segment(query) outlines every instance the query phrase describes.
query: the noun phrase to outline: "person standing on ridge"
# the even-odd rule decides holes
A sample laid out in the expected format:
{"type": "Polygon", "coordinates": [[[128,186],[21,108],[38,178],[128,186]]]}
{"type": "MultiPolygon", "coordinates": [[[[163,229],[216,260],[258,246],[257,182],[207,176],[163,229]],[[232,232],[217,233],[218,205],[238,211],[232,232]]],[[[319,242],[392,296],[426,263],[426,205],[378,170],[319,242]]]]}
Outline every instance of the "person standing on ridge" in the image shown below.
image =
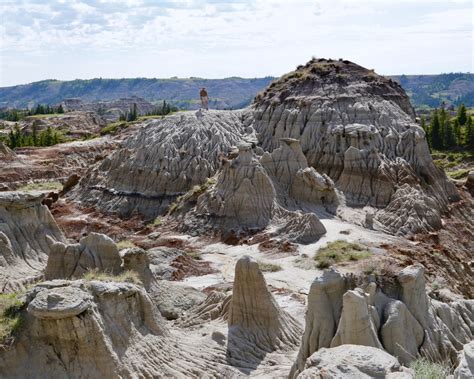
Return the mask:
{"type": "Polygon", "coordinates": [[[203,110],[204,109],[208,110],[208,104],[209,100],[208,98],[208,94],[206,90],[206,88],[202,88],[200,92],[200,97],[203,110]]]}

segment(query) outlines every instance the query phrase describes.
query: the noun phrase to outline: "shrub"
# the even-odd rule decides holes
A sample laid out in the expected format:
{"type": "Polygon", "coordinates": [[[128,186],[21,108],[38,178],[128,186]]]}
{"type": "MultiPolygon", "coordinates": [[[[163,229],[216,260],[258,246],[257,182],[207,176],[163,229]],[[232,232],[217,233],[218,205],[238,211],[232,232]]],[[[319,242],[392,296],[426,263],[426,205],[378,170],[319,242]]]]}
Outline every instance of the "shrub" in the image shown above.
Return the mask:
{"type": "Polygon", "coordinates": [[[410,368],[412,368],[415,373],[415,379],[443,379],[449,376],[451,371],[448,365],[433,362],[425,358],[419,358],[410,363],[410,368]]]}
{"type": "Polygon", "coordinates": [[[258,265],[261,271],[266,272],[274,272],[281,271],[282,269],[281,265],[267,262],[259,261],[258,260],[258,265]]]}
{"type": "Polygon", "coordinates": [[[128,240],[122,240],[117,243],[117,246],[118,250],[123,250],[123,249],[136,247],[136,246],[132,241],[128,240]]]}
{"type": "Polygon", "coordinates": [[[339,240],[328,243],[325,247],[320,248],[317,252],[314,258],[316,260],[318,268],[327,268],[333,264],[350,261],[356,261],[368,258],[372,255],[371,254],[367,247],[354,243],[350,243],[343,240],[339,240]]]}
{"type": "Polygon", "coordinates": [[[113,275],[109,273],[100,271],[96,269],[88,270],[84,275],[84,280],[89,281],[95,280],[99,281],[110,282],[125,282],[137,284],[142,284],[141,280],[137,272],[130,270],[125,271],[122,273],[117,275],[113,275]]]}
{"type": "Polygon", "coordinates": [[[24,301],[20,297],[20,293],[11,293],[9,294],[0,294],[0,345],[2,344],[10,337],[19,330],[22,324],[23,320],[22,311],[25,305],[24,301]]]}

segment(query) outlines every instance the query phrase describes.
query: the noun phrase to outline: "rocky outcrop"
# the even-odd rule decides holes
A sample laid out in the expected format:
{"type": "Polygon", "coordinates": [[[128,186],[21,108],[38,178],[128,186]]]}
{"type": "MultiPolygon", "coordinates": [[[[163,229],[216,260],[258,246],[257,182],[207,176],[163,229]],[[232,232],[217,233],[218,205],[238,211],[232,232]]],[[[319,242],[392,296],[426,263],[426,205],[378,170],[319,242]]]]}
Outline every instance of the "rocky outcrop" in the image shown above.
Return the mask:
{"type": "Polygon", "coordinates": [[[426,292],[423,266],[415,265],[404,268],[398,275],[394,283],[377,284],[370,279],[356,288],[354,279],[331,270],[325,272],[313,282],[308,298],[308,310],[306,316],[306,326],[296,363],[293,367],[291,376],[295,376],[304,369],[306,359],[319,349],[348,344],[370,346],[385,350],[390,354],[398,358],[401,363],[409,365],[412,360],[421,355],[436,361],[444,361],[448,359],[457,363],[457,352],[467,343],[472,340],[474,331],[474,302],[470,300],[459,300],[445,303],[429,298],[426,292]]]}
{"type": "Polygon", "coordinates": [[[80,99],[66,99],[62,102],[63,106],[66,111],[89,111],[96,112],[102,115],[102,117],[108,121],[117,121],[121,115],[124,115],[132,110],[135,105],[139,115],[145,115],[152,112],[155,107],[145,99],[135,96],[125,98],[121,98],[114,100],[106,101],[84,102],[80,99]]]}
{"type": "Polygon", "coordinates": [[[284,140],[280,149],[271,154],[266,153],[259,159],[250,145],[238,145],[238,152],[233,153],[233,159],[224,159],[222,168],[217,175],[216,184],[211,186],[197,199],[196,213],[201,216],[210,217],[214,226],[221,230],[232,231],[238,234],[243,231],[260,230],[271,225],[275,226],[275,234],[279,237],[302,243],[311,243],[327,232],[315,213],[303,213],[300,209],[309,209],[314,211],[325,204],[334,205],[337,199],[330,179],[320,175],[313,169],[308,169],[298,141],[284,140]]]}
{"type": "MultiPolygon", "coordinates": [[[[399,187],[416,182],[418,191],[436,202],[434,212],[446,212],[449,201],[458,197],[455,187],[447,179],[443,172],[435,167],[430,155],[424,132],[415,122],[415,114],[404,91],[397,83],[377,75],[373,72],[348,61],[319,59],[314,59],[274,82],[254,101],[254,125],[259,137],[259,142],[264,150],[271,152],[278,148],[281,138],[293,138],[301,141],[302,149],[310,167],[329,176],[344,195],[346,204],[350,206],[363,206],[368,205],[379,208],[390,206],[399,187]],[[407,171],[414,175],[405,175],[407,171]]],[[[412,232],[440,227],[429,218],[418,220],[419,210],[409,224],[412,232]]],[[[378,219],[390,233],[403,233],[391,222],[385,223],[387,215],[378,219]]],[[[429,211],[431,204],[421,200],[415,205],[425,213],[429,211]]],[[[417,201],[413,194],[406,201],[417,201]]],[[[404,208],[408,209],[414,204],[405,204],[404,208]]]]}
{"type": "Polygon", "coordinates": [[[16,158],[16,154],[7,146],[2,142],[0,142],[0,156],[2,160],[6,161],[10,161],[16,158]]]}
{"type": "Polygon", "coordinates": [[[396,358],[383,351],[373,347],[350,345],[343,345],[335,348],[323,348],[309,357],[306,362],[303,370],[297,377],[298,379],[321,378],[357,378],[364,379],[374,378],[413,379],[414,375],[412,371],[401,366],[396,358]]]}
{"type": "Polygon", "coordinates": [[[13,347],[0,352],[0,376],[10,378],[43,377],[91,378],[144,377],[186,377],[212,375],[227,371],[223,368],[223,359],[218,358],[210,348],[203,346],[210,360],[208,363],[184,336],[172,334],[152,303],[145,291],[133,284],[95,281],[89,282],[56,280],[38,285],[27,294],[23,328],[13,347]]]}
{"type": "Polygon", "coordinates": [[[221,154],[229,152],[231,147],[246,140],[254,140],[253,130],[247,127],[248,112],[212,111],[185,112],[158,120],[152,120],[145,124],[135,136],[126,141],[124,147],[105,159],[98,167],[88,173],[81,181],[75,196],[88,204],[93,204],[108,212],[116,212],[123,216],[129,216],[135,211],[150,219],[164,213],[172,202],[179,196],[185,193],[196,185],[200,185],[215,174],[218,168],[221,154]]]}
{"type": "Polygon", "coordinates": [[[2,292],[19,289],[39,276],[46,265],[50,251],[50,246],[47,238],[60,242],[65,242],[65,237],[58,227],[47,207],[41,204],[44,195],[40,193],[6,192],[0,192],[0,288],[2,292]]]}
{"type": "Polygon", "coordinates": [[[96,270],[102,272],[107,272],[113,275],[117,275],[122,270],[121,266],[122,262],[119,252],[116,245],[113,240],[103,234],[91,233],[88,236],[84,237],[76,244],[68,244],[61,242],[56,242],[48,237],[51,247],[47,265],[44,273],[46,279],[69,279],[82,277],[87,271],[96,270]]]}
{"type": "Polygon", "coordinates": [[[229,307],[228,325],[229,329],[228,346],[228,356],[237,365],[241,367],[248,361],[257,358],[262,354],[297,344],[301,330],[297,320],[281,309],[269,291],[262,273],[254,260],[246,255],[238,260],[235,269],[235,274],[232,297],[229,307]]]}
{"type": "Polygon", "coordinates": [[[100,116],[97,113],[88,111],[79,111],[56,115],[46,115],[40,118],[32,116],[33,117],[27,117],[19,122],[19,127],[25,135],[33,135],[33,129],[37,136],[44,130],[49,127],[53,130],[57,130],[67,137],[77,139],[92,135],[98,134],[102,128],[106,126],[106,121],[100,116]]]}

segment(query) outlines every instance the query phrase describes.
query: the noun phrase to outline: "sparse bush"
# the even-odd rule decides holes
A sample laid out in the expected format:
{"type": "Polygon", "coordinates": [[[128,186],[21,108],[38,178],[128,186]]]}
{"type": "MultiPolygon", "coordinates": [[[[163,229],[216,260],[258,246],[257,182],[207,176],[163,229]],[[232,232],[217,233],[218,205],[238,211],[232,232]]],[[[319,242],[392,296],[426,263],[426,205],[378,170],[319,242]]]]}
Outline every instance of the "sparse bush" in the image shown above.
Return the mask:
{"type": "Polygon", "coordinates": [[[410,368],[412,368],[415,373],[415,379],[444,379],[450,375],[450,369],[449,365],[445,365],[440,363],[436,363],[429,360],[425,358],[418,358],[411,363],[410,368]]]}
{"type": "Polygon", "coordinates": [[[122,240],[117,243],[117,246],[118,250],[123,250],[123,249],[136,247],[136,246],[132,241],[128,240],[122,240]]]}
{"type": "Polygon", "coordinates": [[[281,265],[267,262],[259,261],[258,260],[258,265],[261,271],[266,272],[274,272],[281,271],[282,269],[281,265]]]}
{"type": "Polygon", "coordinates": [[[112,282],[124,282],[136,284],[142,284],[141,280],[137,272],[130,270],[125,271],[118,275],[113,275],[109,273],[100,271],[96,269],[88,270],[84,275],[83,279],[87,281],[91,281],[95,280],[97,281],[112,282]]]}
{"type": "Polygon", "coordinates": [[[62,189],[63,185],[59,182],[55,181],[50,181],[52,182],[42,182],[30,183],[21,187],[16,190],[20,191],[57,191],[62,189]]]}
{"type": "Polygon", "coordinates": [[[9,294],[0,294],[0,345],[6,342],[6,340],[19,330],[22,324],[23,320],[22,311],[25,305],[24,301],[20,297],[20,293],[11,293],[9,294]]]}
{"type": "Polygon", "coordinates": [[[316,260],[318,268],[327,268],[333,264],[350,261],[356,261],[368,258],[372,255],[367,247],[354,243],[350,243],[343,240],[338,240],[329,243],[324,247],[320,248],[317,252],[314,258],[316,260]]]}

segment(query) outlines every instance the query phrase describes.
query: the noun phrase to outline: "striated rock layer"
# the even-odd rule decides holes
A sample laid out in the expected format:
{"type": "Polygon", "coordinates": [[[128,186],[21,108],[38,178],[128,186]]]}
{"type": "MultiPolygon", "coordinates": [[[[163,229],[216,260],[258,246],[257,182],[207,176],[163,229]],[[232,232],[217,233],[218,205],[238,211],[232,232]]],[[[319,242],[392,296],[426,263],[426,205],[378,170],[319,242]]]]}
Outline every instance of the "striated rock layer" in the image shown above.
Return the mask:
{"type": "Polygon", "coordinates": [[[446,211],[448,202],[458,197],[454,185],[448,181],[443,172],[435,167],[430,155],[424,132],[415,122],[415,114],[403,89],[395,82],[377,75],[373,72],[348,61],[337,61],[321,59],[313,59],[304,66],[274,82],[262,93],[257,96],[254,105],[254,127],[258,134],[259,142],[264,150],[272,151],[278,148],[281,138],[293,138],[301,141],[302,149],[309,165],[322,173],[329,175],[344,194],[346,204],[350,206],[371,206],[382,208],[389,206],[394,198],[400,199],[399,188],[406,184],[413,186],[413,193],[396,208],[389,213],[395,212],[402,223],[410,222],[409,227],[401,231],[398,224],[393,222],[386,213],[377,214],[376,218],[381,228],[393,233],[415,232],[440,226],[440,212],[446,211]],[[426,196],[436,201],[429,217],[424,217],[432,205],[429,201],[417,201],[418,197],[426,196]],[[406,213],[414,205],[419,211],[406,213]]]}
{"type": "Polygon", "coordinates": [[[306,316],[306,327],[296,362],[291,371],[292,378],[304,370],[307,358],[321,349],[349,344],[369,346],[385,350],[405,365],[409,365],[411,361],[419,356],[423,356],[435,361],[451,361],[456,364],[458,360],[458,352],[464,345],[472,340],[474,333],[474,300],[459,300],[446,303],[428,298],[425,287],[424,269],[420,264],[404,268],[397,276],[395,282],[378,285],[373,281],[355,289],[354,278],[342,275],[336,271],[330,270],[325,272],[313,282],[308,298],[308,310],[306,316]]]}
{"type": "Polygon", "coordinates": [[[42,270],[45,268],[50,250],[48,238],[60,242],[65,242],[65,237],[54,220],[48,208],[41,203],[44,195],[40,193],[6,192],[0,192],[0,286],[1,292],[19,289],[42,274],[42,270]]]}
{"type": "Polygon", "coordinates": [[[145,124],[135,136],[126,141],[124,147],[105,159],[97,168],[89,172],[81,182],[76,197],[88,204],[94,204],[103,210],[118,213],[122,216],[130,216],[133,212],[137,212],[149,218],[162,214],[173,201],[196,185],[204,183],[207,179],[215,174],[219,166],[219,156],[229,151],[231,147],[247,139],[254,140],[252,129],[246,127],[248,112],[215,111],[199,112],[186,112],[170,116],[160,120],[152,120],[145,124]]]}

